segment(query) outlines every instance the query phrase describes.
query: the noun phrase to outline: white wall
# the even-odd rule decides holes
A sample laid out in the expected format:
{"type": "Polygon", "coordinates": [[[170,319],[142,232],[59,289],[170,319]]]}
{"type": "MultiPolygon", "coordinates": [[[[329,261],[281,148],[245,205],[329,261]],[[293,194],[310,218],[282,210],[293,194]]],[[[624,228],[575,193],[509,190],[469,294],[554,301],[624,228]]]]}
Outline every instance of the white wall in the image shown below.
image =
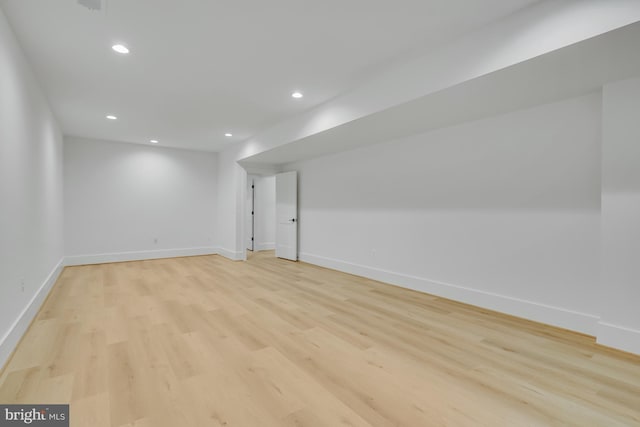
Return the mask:
{"type": "Polygon", "coordinates": [[[598,314],[601,94],[590,95],[427,133],[418,136],[286,166],[300,171],[299,194],[300,258],[306,261],[370,277],[594,335],[598,314]]]}
{"type": "Polygon", "coordinates": [[[238,155],[237,146],[227,149],[219,154],[218,165],[218,185],[217,228],[220,254],[232,260],[242,260],[246,258],[246,216],[246,194],[247,172],[236,162],[238,155]]]}
{"type": "Polygon", "coordinates": [[[603,260],[601,298],[601,312],[602,316],[598,333],[598,342],[640,354],[640,88],[640,79],[633,79],[606,85],[603,90],[603,116],[602,217],[602,254],[603,260]]]}
{"type": "Polygon", "coordinates": [[[268,250],[275,249],[275,238],[276,218],[275,213],[276,209],[275,186],[275,176],[267,176],[254,178],[255,192],[255,250],[268,250]]]}
{"type": "Polygon", "coordinates": [[[26,59],[23,55],[2,11],[0,9],[0,366],[2,366],[38,309],[61,270],[63,254],[63,232],[62,137],[55,119],[26,59]]]}
{"type": "MultiPolygon", "coordinates": [[[[246,172],[236,164],[253,156],[332,129],[350,122],[427,95],[433,94],[539,56],[635,22],[640,18],[640,3],[635,0],[576,0],[560,1],[546,0],[521,10],[500,21],[452,42],[398,64],[362,82],[351,90],[321,105],[304,111],[253,136],[248,140],[228,148],[221,153],[219,160],[220,203],[218,214],[222,254],[233,259],[242,259],[245,245],[244,212],[246,172]]],[[[283,163],[273,159],[274,164],[283,163]]]]}
{"type": "Polygon", "coordinates": [[[66,137],[64,145],[65,223],[65,247],[68,263],[86,263],[130,259],[216,253],[216,236],[217,154],[174,149],[151,145],[137,145],[66,137]]]}

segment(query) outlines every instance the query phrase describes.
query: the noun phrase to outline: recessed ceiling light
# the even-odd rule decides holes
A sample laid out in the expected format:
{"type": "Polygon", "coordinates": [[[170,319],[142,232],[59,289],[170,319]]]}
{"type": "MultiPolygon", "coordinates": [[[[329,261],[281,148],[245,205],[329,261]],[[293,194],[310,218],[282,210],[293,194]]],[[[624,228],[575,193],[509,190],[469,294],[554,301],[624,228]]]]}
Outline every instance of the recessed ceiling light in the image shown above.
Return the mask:
{"type": "Polygon", "coordinates": [[[234,135],[231,133],[225,133],[225,137],[231,137],[234,135]]]}
{"type": "Polygon", "coordinates": [[[150,143],[155,144],[159,143],[158,142],[158,140],[151,139],[150,142],[150,143]]]}
{"type": "Polygon", "coordinates": [[[294,98],[298,99],[303,97],[303,94],[301,92],[297,91],[295,92],[293,92],[291,96],[294,98]]]}
{"type": "Polygon", "coordinates": [[[117,117],[113,115],[107,115],[106,118],[110,120],[117,120],[117,117]]]}
{"type": "Polygon", "coordinates": [[[127,54],[130,52],[128,48],[125,46],[121,44],[116,44],[112,46],[112,49],[117,52],[123,54],[127,54]]]}

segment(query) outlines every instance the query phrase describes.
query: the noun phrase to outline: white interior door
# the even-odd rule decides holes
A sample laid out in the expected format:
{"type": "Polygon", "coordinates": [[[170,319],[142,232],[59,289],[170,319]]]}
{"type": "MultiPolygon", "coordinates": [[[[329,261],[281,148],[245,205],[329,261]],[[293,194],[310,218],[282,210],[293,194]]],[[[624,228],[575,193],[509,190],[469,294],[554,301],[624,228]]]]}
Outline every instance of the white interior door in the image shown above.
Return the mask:
{"type": "Polygon", "coordinates": [[[297,232],[298,228],[297,213],[297,172],[293,171],[276,175],[276,257],[297,261],[297,232]]]}

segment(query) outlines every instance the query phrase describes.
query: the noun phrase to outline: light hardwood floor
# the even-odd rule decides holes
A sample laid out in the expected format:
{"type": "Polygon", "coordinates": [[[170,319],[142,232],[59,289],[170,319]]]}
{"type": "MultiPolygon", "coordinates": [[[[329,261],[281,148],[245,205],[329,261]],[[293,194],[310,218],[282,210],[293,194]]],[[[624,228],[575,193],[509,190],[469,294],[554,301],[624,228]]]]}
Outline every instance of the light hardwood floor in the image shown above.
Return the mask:
{"type": "Polygon", "coordinates": [[[640,357],[599,347],[588,337],[326,269],[275,259],[272,252],[254,254],[247,263],[232,262],[216,255],[66,268],[17,350],[0,375],[0,403],[71,403],[71,425],[78,427],[247,426],[526,426],[549,425],[599,426],[640,425],[640,357]]]}

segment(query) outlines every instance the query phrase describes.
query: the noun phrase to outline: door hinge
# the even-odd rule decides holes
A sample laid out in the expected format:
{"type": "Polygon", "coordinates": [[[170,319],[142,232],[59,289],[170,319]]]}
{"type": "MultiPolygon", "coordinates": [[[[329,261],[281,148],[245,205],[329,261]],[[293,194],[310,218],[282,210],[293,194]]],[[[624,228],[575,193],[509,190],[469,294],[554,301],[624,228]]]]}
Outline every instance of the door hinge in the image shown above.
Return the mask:
{"type": "Polygon", "coordinates": [[[252,211],[251,214],[254,215],[254,211],[252,211]]]}

